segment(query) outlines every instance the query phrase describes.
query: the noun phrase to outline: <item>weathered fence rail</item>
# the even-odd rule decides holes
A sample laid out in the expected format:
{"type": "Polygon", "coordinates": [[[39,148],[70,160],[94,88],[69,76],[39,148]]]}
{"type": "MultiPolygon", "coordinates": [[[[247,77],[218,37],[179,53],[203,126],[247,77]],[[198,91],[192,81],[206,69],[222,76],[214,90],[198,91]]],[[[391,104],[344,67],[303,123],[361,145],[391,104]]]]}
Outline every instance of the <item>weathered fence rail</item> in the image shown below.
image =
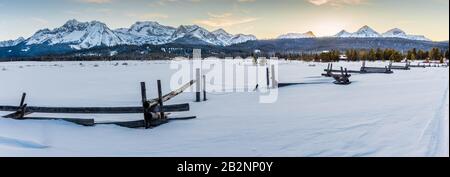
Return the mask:
{"type": "Polygon", "coordinates": [[[368,67],[367,68],[366,63],[364,60],[362,66],[360,70],[363,73],[372,73],[387,74],[391,74],[394,72],[391,69],[391,65],[390,65],[383,67],[368,67]]]}
{"type": "MultiPolygon", "coordinates": [[[[60,113],[65,114],[63,113],[70,114],[127,114],[142,113],[145,109],[142,107],[35,107],[31,106],[26,108],[28,112],[37,113],[51,113],[55,114],[60,113]]],[[[189,110],[189,104],[178,104],[176,105],[169,105],[163,106],[162,111],[159,105],[153,109],[158,112],[160,111],[169,112],[183,112],[189,110]]],[[[0,106],[0,111],[16,111],[21,107],[15,106],[0,106]]]]}
{"type": "MultiPolygon", "coordinates": [[[[346,73],[357,74],[391,74],[393,73],[392,69],[388,66],[384,67],[366,67],[366,65],[364,61],[363,64],[360,70],[346,70],[346,73]]],[[[330,65],[329,63],[327,69],[323,70],[327,73],[322,74],[322,76],[329,77],[333,77],[332,73],[341,73],[342,71],[343,70],[339,70],[333,69],[333,64],[331,63],[330,65]]]]}

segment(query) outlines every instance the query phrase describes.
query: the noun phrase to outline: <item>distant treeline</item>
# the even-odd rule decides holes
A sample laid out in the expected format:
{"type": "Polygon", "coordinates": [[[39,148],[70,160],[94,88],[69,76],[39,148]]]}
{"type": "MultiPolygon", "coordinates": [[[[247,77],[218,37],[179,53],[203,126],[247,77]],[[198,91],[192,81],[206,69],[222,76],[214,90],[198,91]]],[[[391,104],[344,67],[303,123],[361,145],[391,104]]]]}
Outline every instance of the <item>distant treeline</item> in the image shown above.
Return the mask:
{"type": "Polygon", "coordinates": [[[378,48],[380,49],[362,50],[351,49],[343,52],[336,50],[332,50],[327,52],[317,53],[286,54],[277,53],[276,56],[280,58],[285,58],[289,60],[315,61],[320,62],[324,62],[339,61],[342,55],[346,56],[348,61],[359,61],[363,60],[370,61],[392,61],[399,62],[405,59],[412,60],[427,60],[444,62],[444,60],[449,58],[449,50],[444,51],[437,48],[433,48],[428,51],[414,49],[403,52],[392,49],[382,49],[378,48]]]}
{"type": "MultiPolygon", "coordinates": [[[[202,58],[213,57],[223,58],[230,57],[238,57],[242,58],[255,57],[276,57],[284,59],[293,60],[311,61],[322,62],[339,61],[341,56],[345,55],[348,61],[359,61],[363,60],[372,61],[394,61],[398,62],[404,59],[415,60],[428,60],[444,62],[445,58],[449,59],[449,51],[437,48],[433,48],[429,51],[413,49],[406,51],[400,51],[393,49],[349,49],[344,51],[340,50],[331,50],[327,52],[307,52],[295,53],[267,52],[263,52],[255,54],[253,50],[225,50],[214,47],[202,47],[202,58]]],[[[36,57],[21,57],[5,59],[0,61],[101,61],[124,60],[169,60],[178,57],[192,58],[192,48],[186,48],[182,46],[175,48],[158,48],[154,47],[152,48],[146,47],[146,51],[141,49],[145,47],[139,48],[135,46],[129,46],[122,51],[116,48],[117,54],[111,55],[111,48],[99,49],[95,49],[87,50],[82,52],[70,53],[63,55],[52,55],[36,57]]],[[[119,49],[124,49],[124,46],[119,49]]]]}

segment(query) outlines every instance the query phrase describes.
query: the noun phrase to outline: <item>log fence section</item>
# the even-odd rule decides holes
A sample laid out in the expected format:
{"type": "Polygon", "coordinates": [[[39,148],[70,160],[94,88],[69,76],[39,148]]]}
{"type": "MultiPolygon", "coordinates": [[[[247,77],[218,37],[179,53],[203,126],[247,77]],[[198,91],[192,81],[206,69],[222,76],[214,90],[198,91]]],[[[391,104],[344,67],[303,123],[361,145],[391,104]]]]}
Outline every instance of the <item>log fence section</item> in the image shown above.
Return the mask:
{"type": "Polygon", "coordinates": [[[197,82],[196,80],[192,80],[181,87],[165,95],[162,95],[161,81],[158,79],[158,98],[150,100],[147,99],[146,88],[145,82],[141,82],[141,91],[142,107],[38,107],[30,106],[29,108],[25,102],[26,92],[22,95],[19,106],[0,106],[0,111],[10,111],[14,113],[3,116],[3,118],[9,118],[19,120],[59,120],[66,121],[85,126],[93,126],[99,124],[112,124],[125,127],[134,128],[151,128],[168,122],[172,120],[186,120],[196,118],[195,116],[176,118],[168,118],[166,113],[171,112],[184,112],[190,110],[189,104],[185,103],[186,104],[165,105],[164,103],[184,92],[187,89],[197,82]],[[142,120],[123,122],[111,122],[95,123],[94,119],[66,118],[38,117],[25,117],[28,115],[33,113],[69,114],[138,114],[142,112],[144,119],[142,120]]]}

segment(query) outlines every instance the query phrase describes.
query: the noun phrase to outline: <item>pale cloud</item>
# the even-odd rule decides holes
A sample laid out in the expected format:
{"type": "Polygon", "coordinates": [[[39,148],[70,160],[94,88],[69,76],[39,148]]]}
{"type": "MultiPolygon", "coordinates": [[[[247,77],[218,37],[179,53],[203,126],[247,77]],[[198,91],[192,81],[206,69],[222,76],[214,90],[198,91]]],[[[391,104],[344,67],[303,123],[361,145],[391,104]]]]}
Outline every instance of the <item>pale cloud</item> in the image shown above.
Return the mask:
{"type": "MultiPolygon", "coordinates": [[[[158,6],[162,6],[172,3],[188,2],[195,3],[204,2],[208,0],[158,0],[150,3],[149,2],[149,6],[153,7],[158,6]]],[[[256,2],[256,0],[233,0],[233,1],[241,3],[252,2],[256,2]]]]}
{"type": "Polygon", "coordinates": [[[213,18],[226,18],[232,16],[232,13],[229,13],[217,14],[209,12],[208,15],[213,18]]]}
{"type": "Polygon", "coordinates": [[[257,0],[236,0],[239,2],[255,2],[257,0]]]}
{"type": "Polygon", "coordinates": [[[125,15],[131,18],[135,18],[141,20],[147,20],[164,19],[169,18],[169,16],[165,14],[159,13],[149,13],[141,14],[129,13],[125,15]]]}
{"type": "Polygon", "coordinates": [[[78,0],[78,1],[86,3],[101,4],[108,3],[112,2],[112,0],[78,0]]]}
{"type": "Polygon", "coordinates": [[[41,25],[45,25],[49,24],[49,21],[45,19],[37,17],[32,17],[31,19],[35,22],[41,25]]]}
{"type": "Polygon", "coordinates": [[[236,17],[231,13],[216,14],[212,13],[208,13],[209,17],[208,19],[199,20],[195,20],[194,23],[202,25],[207,25],[205,26],[220,28],[233,26],[241,24],[253,22],[259,19],[251,17],[236,17]]]}
{"type": "Polygon", "coordinates": [[[201,2],[201,0],[156,0],[158,1],[151,2],[149,5],[153,7],[156,6],[163,6],[170,3],[188,2],[192,2],[194,3],[201,2]]]}
{"type": "Polygon", "coordinates": [[[79,16],[89,14],[95,13],[98,14],[110,14],[114,12],[114,10],[113,9],[103,8],[84,8],[86,9],[78,10],[68,10],[62,11],[63,13],[68,14],[74,16],[79,16]]]}
{"type": "Polygon", "coordinates": [[[365,2],[367,0],[307,0],[308,2],[318,6],[323,5],[341,6],[344,5],[352,5],[361,4],[365,2]]]}

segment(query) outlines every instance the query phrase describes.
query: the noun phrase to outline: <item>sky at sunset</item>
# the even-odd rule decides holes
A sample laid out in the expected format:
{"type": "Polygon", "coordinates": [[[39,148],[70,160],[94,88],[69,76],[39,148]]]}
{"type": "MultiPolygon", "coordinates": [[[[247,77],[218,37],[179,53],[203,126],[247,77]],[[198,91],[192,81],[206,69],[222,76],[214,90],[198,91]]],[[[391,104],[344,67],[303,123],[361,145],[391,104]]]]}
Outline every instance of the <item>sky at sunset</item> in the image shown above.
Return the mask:
{"type": "Polygon", "coordinates": [[[27,38],[40,29],[47,28],[55,28],[60,26],[70,19],[76,19],[80,21],[89,21],[96,20],[106,23],[111,29],[128,27],[137,21],[157,21],[164,25],[174,26],[196,24],[210,30],[222,28],[231,33],[240,33],[253,34],[261,39],[274,38],[282,34],[294,32],[301,33],[312,31],[318,36],[328,36],[336,34],[343,29],[353,32],[364,25],[368,25],[381,33],[393,28],[400,28],[410,34],[420,34],[436,41],[445,41],[449,39],[449,0],[13,0],[0,0],[0,40],[14,39],[21,36],[27,38]]]}

